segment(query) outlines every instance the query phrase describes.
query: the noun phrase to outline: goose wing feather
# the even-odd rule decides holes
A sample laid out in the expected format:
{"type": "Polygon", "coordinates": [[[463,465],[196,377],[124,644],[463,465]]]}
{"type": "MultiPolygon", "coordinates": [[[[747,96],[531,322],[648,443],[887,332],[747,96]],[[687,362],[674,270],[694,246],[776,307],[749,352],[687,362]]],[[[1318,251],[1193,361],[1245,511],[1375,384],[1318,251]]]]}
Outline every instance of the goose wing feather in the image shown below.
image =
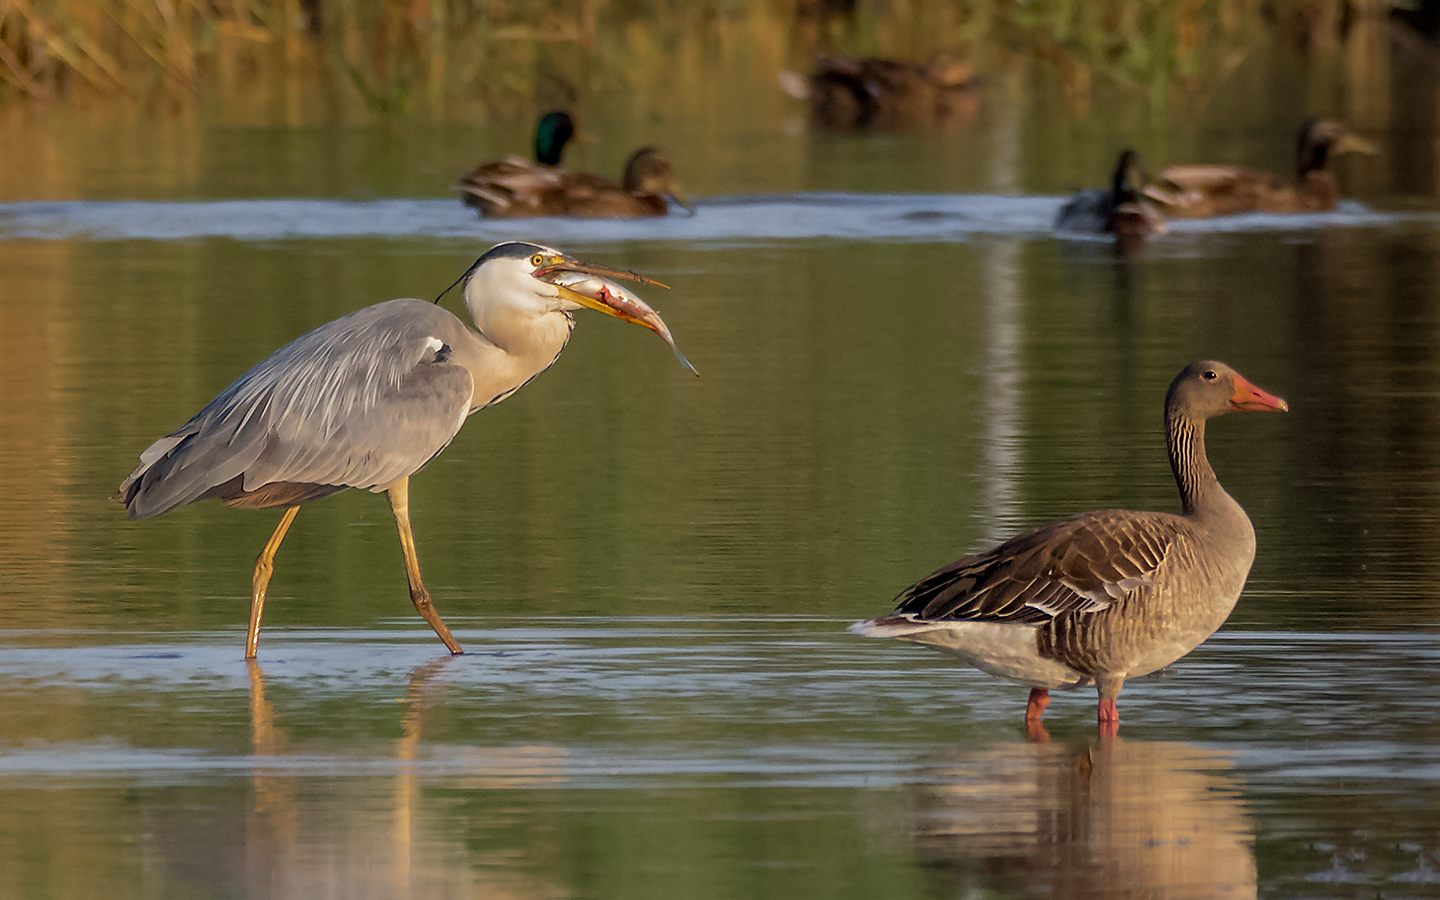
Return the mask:
{"type": "Polygon", "coordinates": [[[1019,536],[987,552],[963,558],[929,575],[901,593],[895,614],[916,619],[1042,624],[1060,616],[1095,614],[1140,588],[1153,585],[1183,525],[1183,520],[1170,514],[1107,510],[1082,514],[1019,536]]]}

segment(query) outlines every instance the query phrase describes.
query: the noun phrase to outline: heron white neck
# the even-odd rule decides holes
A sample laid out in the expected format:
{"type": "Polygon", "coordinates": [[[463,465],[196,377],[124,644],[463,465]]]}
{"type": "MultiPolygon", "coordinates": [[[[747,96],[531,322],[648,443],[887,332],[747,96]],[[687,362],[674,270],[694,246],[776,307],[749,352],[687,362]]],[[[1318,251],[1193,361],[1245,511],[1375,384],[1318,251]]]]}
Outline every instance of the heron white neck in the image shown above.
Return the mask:
{"type": "Polygon", "coordinates": [[[533,278],[525,264],[507,265],[508,259],[498,263],[481,267],[465,285],[464,302],[475,326],[487,339],[524,369],[531,360],[536,367],[529,375],[534,374],[550,364],[564,347],[573,326],[572,318],[559,307],[558,298],[542,296],[544,285],[533,278]]]}
{"type": "Polygon", "coordinates": [[[541,357],[547,366],[563,348],[573,327],[573,320],[569,314],[559,310],[538,314],[532,311],[513,307],[492,305],[485,307],[470,303],[467,296],[467,308],[476,327],[487,339],[509,355],[518,358],[541,357]]]}

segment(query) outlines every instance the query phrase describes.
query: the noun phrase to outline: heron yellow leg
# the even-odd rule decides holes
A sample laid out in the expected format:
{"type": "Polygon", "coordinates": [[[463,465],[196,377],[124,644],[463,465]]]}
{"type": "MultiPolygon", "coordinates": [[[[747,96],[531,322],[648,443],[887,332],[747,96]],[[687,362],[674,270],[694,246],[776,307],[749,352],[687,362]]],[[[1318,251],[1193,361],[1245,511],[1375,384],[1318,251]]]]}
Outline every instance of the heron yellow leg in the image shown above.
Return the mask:
{"type": "Polygon", "coordinates": [[[408,476],[392,484],[387,491],[399,532],[412,601],[418,611],[445,644],[453,656],[464,652],[433,606],[430,596],[423,584],[408,514],[408,476]]]}
{"type": "Polygon", "coordinates": [[[280,544],[299,510],[299,506],[293,506],[288,508],[257,560],[252,581],[252,602],[245,658],[253,660],[257,657],[259,632],[268,583],[273,573],[273,560],[280,544]]]}

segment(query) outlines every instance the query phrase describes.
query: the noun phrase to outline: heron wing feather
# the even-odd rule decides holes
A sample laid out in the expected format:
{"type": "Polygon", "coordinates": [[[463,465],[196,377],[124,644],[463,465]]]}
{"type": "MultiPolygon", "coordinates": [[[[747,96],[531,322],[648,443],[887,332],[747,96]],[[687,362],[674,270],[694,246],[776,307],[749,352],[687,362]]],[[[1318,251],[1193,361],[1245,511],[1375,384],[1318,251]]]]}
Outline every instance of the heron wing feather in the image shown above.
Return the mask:
{"type": "Polygon", "coordinates": [[[450,359],[453,342],[481,340],[455,317],[425,300],[401,299],[368,307],[319,327],[278,350],[236,380],[179,430],[156,442],[142,454],[142,464],[121,487],[135,518],[146,518],[195,499],[239,476],[247,492],[275,482],[347,486],[378,490],[418,470],[453,439],[469,412],[473,386],[470,372],[450,359]]]}

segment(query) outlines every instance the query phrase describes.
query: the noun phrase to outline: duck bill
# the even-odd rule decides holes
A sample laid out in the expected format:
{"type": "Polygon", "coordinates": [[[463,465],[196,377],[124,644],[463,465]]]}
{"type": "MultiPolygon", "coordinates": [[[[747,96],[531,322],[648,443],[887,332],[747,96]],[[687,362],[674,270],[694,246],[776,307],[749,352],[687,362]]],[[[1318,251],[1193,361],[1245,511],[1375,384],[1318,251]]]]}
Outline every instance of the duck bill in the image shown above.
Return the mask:
{"type": "Polygon", "coordinates": [[[1359,153],[1365,155],[1377,155],[1379,151],[1377,145],[1350,132],[1345,132],[1333,145],[1331,150],[1332,154],[1353,153],[1359,153]]]}
{"type": "Polygon", "coordinates": [[[1230,401],[1230,409],[1238,411],[1275,411],[1288,412],[1288,405],[1285,400],[1265,391],[1237,374],[1234,378],[1234,392],[1230,401]]]}
{"type": "Polygon", "coordinates": [[[669,190],[668,195],[671,200],[685,210],[689,216],[694,216],[696,212],[696,208],[690,196],[678,185],[672,183],[669,190]]]}

